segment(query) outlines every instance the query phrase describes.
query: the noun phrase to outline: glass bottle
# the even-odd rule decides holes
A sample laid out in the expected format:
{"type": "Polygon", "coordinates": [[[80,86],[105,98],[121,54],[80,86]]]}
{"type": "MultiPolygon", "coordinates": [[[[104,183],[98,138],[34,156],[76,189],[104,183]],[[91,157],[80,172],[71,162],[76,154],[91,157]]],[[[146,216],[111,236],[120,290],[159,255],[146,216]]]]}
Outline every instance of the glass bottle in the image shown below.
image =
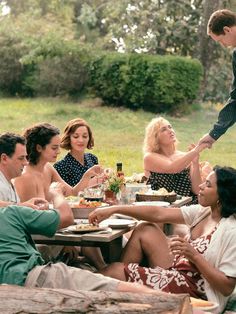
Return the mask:
{"type": "Polygon", "coordinates": [[[120,162],[116,164],[117,170],[117,176],[120,177],[124,177],[124,173],[122,169],[122,162],[121,164],[120,162]]]}

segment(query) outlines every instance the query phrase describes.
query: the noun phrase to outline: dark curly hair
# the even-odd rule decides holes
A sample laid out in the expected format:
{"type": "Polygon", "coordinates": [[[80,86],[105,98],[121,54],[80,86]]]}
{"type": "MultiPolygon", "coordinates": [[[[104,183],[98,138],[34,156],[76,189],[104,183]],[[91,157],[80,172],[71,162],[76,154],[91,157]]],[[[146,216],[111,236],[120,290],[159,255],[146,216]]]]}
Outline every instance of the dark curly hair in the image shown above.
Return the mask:
{"type": "Polygon", "coordinates": [[[12,157],[12,156],[15,152],[16,146],[18,143],[24,145],[26,145],[26,141],[25,138],[17,134],[16,134],[8,132],[7,133],[1,134],[0,137],[0,157],[2,154],[6,154],[8,157],[12,157]]]}
{"type": "Polygon", "coordinates": [[[33,126],[25,130],[24,134],[24,138],[25,136],[27,142],[26,146],[27,152],[27,157],[30,164],[34,164],[35,166],[38,162],[40,157],[40,154],[37,149],[37,145],[39,145],[43,148],[48,144],[49,144],[52,138],[53,137],[60,134],[60,133],[59,129],[52,125],[47,123],[41,123],[33,126]]]}
{"type": "Polygon", "coordinates": [[[89,136],[89,140],[87,146],[88,149],[92,149],[94,146],[94,140],[91,128],[90,127],[86,121],[80,118],[75,118],[77,119],[70,120],[67,124],[64,130],[64,132],[62,136],[61,144],[61,148],[63,148],[70,151],[71,147],[70,135],[74,133],[78,127],[80,127],[84,126],[87,128],[89,136]]]}
{"type": "Polygon", "coordinates": [[[236,214],[236,169],[235,169],[231,167],[225,167],[215,166],[213,169],[216,175],[217,192],[219,197],[219,201],[222,207],[221,208],[221,216],[226,218],[234,214],[236,214]]]}

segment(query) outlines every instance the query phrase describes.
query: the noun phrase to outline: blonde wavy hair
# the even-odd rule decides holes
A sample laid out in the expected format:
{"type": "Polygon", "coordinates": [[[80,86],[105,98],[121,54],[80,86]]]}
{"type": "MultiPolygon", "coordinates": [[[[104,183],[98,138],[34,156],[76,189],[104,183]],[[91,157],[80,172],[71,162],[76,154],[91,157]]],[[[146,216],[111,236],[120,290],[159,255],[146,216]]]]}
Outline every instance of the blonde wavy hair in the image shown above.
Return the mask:
{"type": "MultiPolygon", "coordinates": [[[[147,126],[145,131],[145,135],[143,147],[143,153],[153,152],[158,153],[160,152],[159,139],[159,133],[162,126],[169,123],[170,122],[162,117],[158,117],[153,119],[152,119],[148,125],[147,126]]],[[[177,141],[175,144],[175,148],[177,143],[177,141]]]]}

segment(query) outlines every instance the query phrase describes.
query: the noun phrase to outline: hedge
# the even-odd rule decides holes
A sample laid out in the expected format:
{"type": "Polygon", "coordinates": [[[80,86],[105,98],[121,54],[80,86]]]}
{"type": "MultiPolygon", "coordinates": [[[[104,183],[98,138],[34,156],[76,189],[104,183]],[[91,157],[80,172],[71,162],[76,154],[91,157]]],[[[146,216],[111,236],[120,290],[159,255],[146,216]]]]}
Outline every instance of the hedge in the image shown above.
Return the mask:
{"type": "Polygon", "coordinates": [[[128,54],[111,53],[107,54],[103,54],[94,59],[90,67],[90,85],[96,96],[100,97],[108,104],[117,106],[120,105],[133,109],[142,108],[154,112],[166,112],[177,111],[187,104],[191,104],[197,97],[202,76],[202,67],[199,61],[189,58],[169,56],[155,56],[140,54],[128,54]]]}
{"type": "Polygon", "coordinates": [[[65,40],[55,33],[39,38],[26,38],[13,32],[9,33],[5,29],[0,31],[0,54],[1,58],[0,71],[0,94],[7,93],[12,95],[35,96],[58,96],[80,94],[85,91],[91,92],[96,96],[102,98],[107,105],[114,106],[123,106],[133,109],[142,109],[154,112],[169,112],[180,111],[193,103],[198,94],[202,73],[202,67],[199,61],[184,57],[150,55],[144,54],[123,54],[115,52],[101,52],[84,45],[75,40],[65,40]]]}

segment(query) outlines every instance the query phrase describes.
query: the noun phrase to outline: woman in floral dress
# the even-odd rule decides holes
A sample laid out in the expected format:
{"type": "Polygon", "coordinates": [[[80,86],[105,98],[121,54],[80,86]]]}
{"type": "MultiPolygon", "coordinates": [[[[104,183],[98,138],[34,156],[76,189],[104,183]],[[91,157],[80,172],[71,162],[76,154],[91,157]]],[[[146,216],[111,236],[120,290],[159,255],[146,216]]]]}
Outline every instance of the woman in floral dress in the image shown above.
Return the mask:
{"type": "Polygon", "coordinates": [[[187,293],[191,296],[219,303],[219,312],[223,310],[228,299],[235,287],[236,281],[236,179],[236,170],[229,167],[215,167],[204,183],[200,185],[199,198],[199,204],[177,208],[168,209],[156,206],[141,206],[119,205],[108,208],[96,209],[90,216],[90,222],[99,222],[115,213],[128,215],[147,222],[139,224],[133,233],[125,248],[121,259],[122,263],[111,264],[103,273],[103,274],[126,281],[137,282],[153,288],[174,293],[187,293]],[[157,225],[158,222],[179,223],[185,223],[189,228],[189,234],[186,238],[176,237],[170,240],[157,225]],[[142,266],[145,259],[148,266],[142,266]]]}

